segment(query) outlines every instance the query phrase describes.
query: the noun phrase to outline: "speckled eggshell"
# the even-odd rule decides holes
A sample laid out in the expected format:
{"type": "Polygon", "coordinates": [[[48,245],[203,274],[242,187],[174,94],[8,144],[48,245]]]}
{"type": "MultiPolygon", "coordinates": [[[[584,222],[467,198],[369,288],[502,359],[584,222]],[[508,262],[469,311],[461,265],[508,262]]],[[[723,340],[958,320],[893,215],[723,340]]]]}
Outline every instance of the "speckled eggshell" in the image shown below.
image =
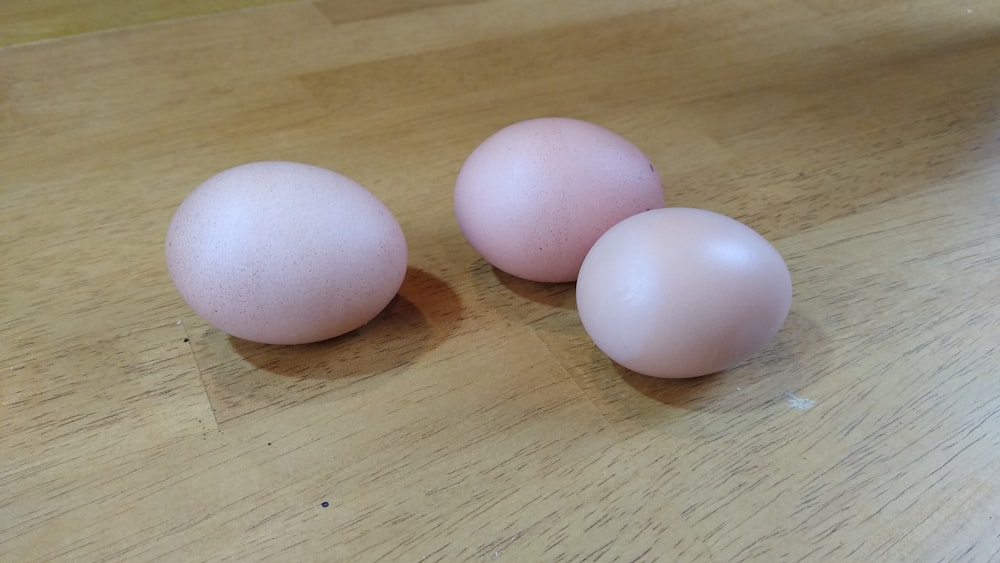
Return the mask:
{"type": "Polygon", "coordinates": [[[553,117],[528,120],[508,126],[489,137],[471,153],[461,169],[456,182],[454,197],[455,212],[461,231],[474,249],[493,266],[520,278],[542,282],[568,282],[576,279],[585,256],[595,241],[611,226],[636,213],[664,206],[664,194],[658,175],[647,157],[633,144],[619,135],[597,125],[574,119],[553,117]]]}
{"type": "Polygon", "coordinates": [[[401,227],[387,207],[367,190],[348,178],[324,168],[292,162],[255,162],[228,169],[205,181],[184,200],[174,214],[166,238],[166,258],[170,276],[185,301],[210,324],[234,336],[251,341],[274,344],[301,344],[329,339],[363,326],[384,309],[400,289],[407,267],[407,245],[401,227]]]}
{"type": "Polygon", "coordinates": [[[767,240],[752,229],[732,218],[709,211],[685,208],[667,208],[641,213],[610,228],[595,244],[584,261],[577,284],[577,306],[584,328],[598,347],[614,361],[638,373],[663,378],[681,378],[701,376],[733,367],[754,355],[775,336],[789,313],[792,295],[791,277],[782,256],[767,240]]]}

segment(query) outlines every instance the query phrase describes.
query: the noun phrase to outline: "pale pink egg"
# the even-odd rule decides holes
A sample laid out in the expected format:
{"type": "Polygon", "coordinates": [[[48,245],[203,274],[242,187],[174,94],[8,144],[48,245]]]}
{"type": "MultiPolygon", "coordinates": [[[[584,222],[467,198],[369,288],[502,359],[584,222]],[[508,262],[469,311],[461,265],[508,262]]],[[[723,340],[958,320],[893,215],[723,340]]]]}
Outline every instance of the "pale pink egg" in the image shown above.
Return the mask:
{"type": "Polygon", "coordinates": [[[407,246],[399,222],[378,198],[350,179],[321,167],[289,162],[256,162],[231,168],[211,178],[191,192],[175,212],[166,236],[166,260],[172,280],[186,302],[212,325],[238,338],[269,344],[299,344],[329,339],[363,326],[384,309],[400,289],[407,267],[407,246]]]}
{"type": "Polygon", "coordinates": [[[583,326],[597,346],[614,361],[638,373],[663,378],[684,378],[704,375],[731,368],[754,355],[775,336],[789,313],[792,294],[791,276],[782,257],[768,241],[751,228],[731,218],[709,211],[685,208],[667,208],[641,213],[613,226],[595,243],[584,261],[577,284],[577,306],[583,326]]]}
{"type": "Polygon", "coordinates": [[[665,205],[663,190],[657,173],[647,157],[634,145],[619,135],[597,125],[569,118],[539,118],[513,124],[493,134],[474,150],[463,165],[456,182],[454,197],[455,212],[461,231],[475,250],[496,268],[518,277],[539,282],[568,282],[576,279],[583,260],[592,245],[608,228],[629,216],[665,205]]]}

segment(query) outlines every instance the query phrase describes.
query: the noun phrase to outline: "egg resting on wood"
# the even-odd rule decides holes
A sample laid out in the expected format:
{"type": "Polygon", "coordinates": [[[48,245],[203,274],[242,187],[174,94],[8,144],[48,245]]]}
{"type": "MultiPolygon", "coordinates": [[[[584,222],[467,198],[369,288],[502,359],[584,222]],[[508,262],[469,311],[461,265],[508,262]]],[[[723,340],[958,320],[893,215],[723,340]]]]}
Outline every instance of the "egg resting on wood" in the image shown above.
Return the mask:
{"type": "Polygon", "coordinates": [[[401,227],[389,209],[371,193],[347,177],[323,168],[294,162],[256,162],[230,168],[210,178],[191,192],[174,213],[166,238],[166,259],[169,273],[178,291],[192,309],[214,326],[234,336],[251,341],[274,344],[301,344],[332,338],[363,326],[388,305],[400,288],[407,269],[407,246],[401,227]]]}
{"type": "Polygon", "coordinates": [[[768,241],[751,228],[727,216],[700,209],[667,208],[640,213],[610,228],[595,244],[584,261],[577,284],[577,306],[583,326],[597,346],[614,361],[640,374],[664,378],[684,378],[704,375],[731,368],[755,354],[776,335],[789,313],[792,295],[791,277],[782,257],[768,241]]]}
{"type": "Polygon", "coordinates": [[[623,219],[640,212],[664,206],[663,190],[657,173],[647,157],[634,145],[620,135],[594,124],[574,119],[553,117],[527,120],[505,127],[488,138],[471,153],[460,170],[454,192],[455,212],[461,231],[474,249],[496,268],[523,279],[542,282],[568,282],[576,279],[586,253],[602,233],[623,219]]]}

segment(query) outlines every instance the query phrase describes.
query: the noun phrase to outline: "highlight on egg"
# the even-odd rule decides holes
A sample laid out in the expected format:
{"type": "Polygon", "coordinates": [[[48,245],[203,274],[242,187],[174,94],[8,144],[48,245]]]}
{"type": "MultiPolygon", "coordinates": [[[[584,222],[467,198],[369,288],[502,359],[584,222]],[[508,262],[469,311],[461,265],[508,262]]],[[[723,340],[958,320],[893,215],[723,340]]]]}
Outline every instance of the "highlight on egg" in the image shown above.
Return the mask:
{"type": "Polygon", "coordinates": [[[456,181],[454,196],[455,213],[462,233],[474,249],[493,266],[516,277],[539,282],[570,282],[576,280],[583,260],[592,245],[609,227],[634,214],[664,206],[663,188],[656,170],[641,150],[620,135],[595,124],[570,118],[550,117],[527,120],[507,126],[484,140],[464,162],[456,181]]]}
{"type": "Polygon", "coordinates": [[[166,237],[166,258],[169,274],[180,294],[193,310],[217,328],[239,338],[267,344],[301,344],[333,338],[365,325],[390,303],[402,285],[407,267],[407,245],[402,229],[390,210],[374,195],[348,177],[320,167],[294,162],[267,161],[244,164],[224,171],[208,179],[187,196],[174,213],[166,237]]]}
{"type": "Polygon", "coordinates": [[[683,208],[665,208],[637,214],[615,225],[599,238],[584,259],[577,284],[577,307],[585,330],[599,349],[617,363],[637,373],[662,378],[684,378],[701,376],[732,368],[759,352],[778,332],[790,311],[792,295],[791,275],[781,255],[762,235],[735,219],[706,210],[683,208]]]}

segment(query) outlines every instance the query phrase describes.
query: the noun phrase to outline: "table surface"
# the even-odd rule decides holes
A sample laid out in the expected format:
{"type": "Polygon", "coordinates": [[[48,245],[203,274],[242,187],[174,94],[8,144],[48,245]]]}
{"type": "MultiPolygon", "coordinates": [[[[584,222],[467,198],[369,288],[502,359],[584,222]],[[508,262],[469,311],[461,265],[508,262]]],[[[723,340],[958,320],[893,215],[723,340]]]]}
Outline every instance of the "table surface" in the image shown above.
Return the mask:
{"type": "Polygon", "coordinates": [[[218,2],[15,0],[0,4],[0,526],[0,560],[551,561],[998,561],[1000,554],[1000,5],[994,0],[546,0],[222,1],[218,2]],[[668,205],[708,208],[741,219],[769,238],[788,261],[796,290],[791,314],[779,335],[753,359],[725,373],[680,382],[647,378],[617,367],[596,350],[579,323],[572,284],[531,284],[494,271],[463,241],[450,200],[457,170],[474,146],[505,124],[542,115],[575,116],[617,131],[645,151],[661,173],[668,205]],[[254,160],[294,160],[335,169],[369,188],[396,213],[409,240],[411,266],[399,296],[376,321],[349,336],[303,347],[264,346],[235,340],[207,325],[182,302],[164,269],[163,238],[172,212],[190,190],[217,171],[254,160]]]}

